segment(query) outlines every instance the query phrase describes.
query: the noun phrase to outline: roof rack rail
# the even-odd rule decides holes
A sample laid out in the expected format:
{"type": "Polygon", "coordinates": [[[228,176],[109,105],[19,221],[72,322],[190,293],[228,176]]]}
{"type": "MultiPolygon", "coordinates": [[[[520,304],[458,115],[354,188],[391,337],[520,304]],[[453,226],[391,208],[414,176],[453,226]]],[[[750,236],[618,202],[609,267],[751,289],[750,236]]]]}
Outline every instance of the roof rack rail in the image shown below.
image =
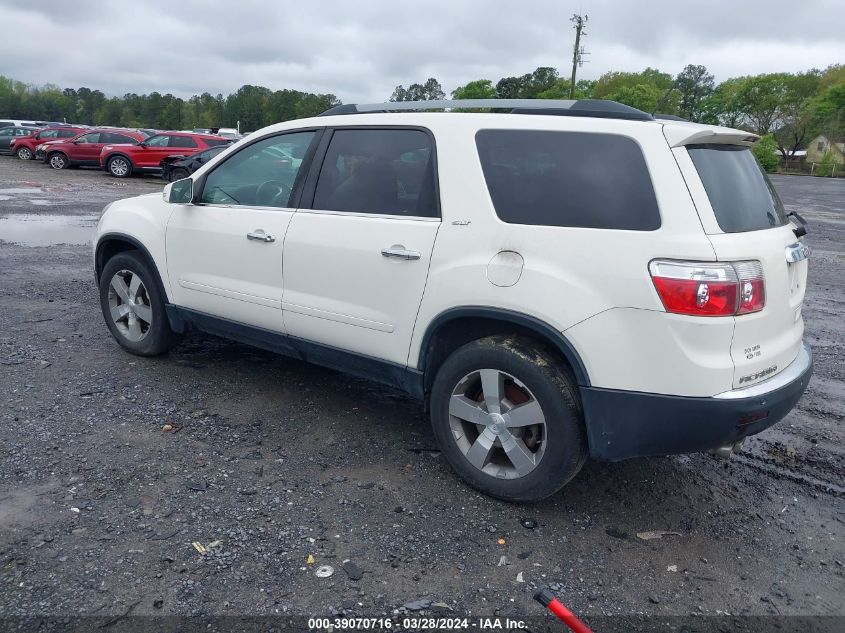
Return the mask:
{"type": "Polygon", "coordinates": [[[679,116],[671,114],[666,114],[656,113],[652,116],[656,119],[661,120],[678,121],[689,122],[689,120],[679,116]]]}
{"type": "Polygon", "coordinates": [[[366,104],[346,104],[333,107],[318,116],[323,116],[410,111],[452,109],[459,108],[473,109],[484,108],[496,110],[507,110],[514,114],[523,114],[590,117],[635,120],[654,120],[652,115],[632,107],[613,101],[592,99],[570,100],[536,99],[469,99],[465,100],[443,100],[407,101],[366,104]]]}

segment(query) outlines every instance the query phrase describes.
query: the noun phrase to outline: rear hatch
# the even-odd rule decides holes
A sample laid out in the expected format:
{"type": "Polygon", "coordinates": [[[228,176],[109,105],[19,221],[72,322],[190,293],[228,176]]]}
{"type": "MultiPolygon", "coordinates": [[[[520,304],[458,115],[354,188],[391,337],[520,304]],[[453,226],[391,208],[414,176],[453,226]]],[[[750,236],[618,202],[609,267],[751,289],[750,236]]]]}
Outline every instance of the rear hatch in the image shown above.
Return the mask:
{"type": "MultiPolygon", "coordinates": [[[[761,311],[736,315],[731,351],[734,368],[733,388],[746,387],[770,378],[785,369],[799,354],[803,336],[802,305],[806,287],[809,249],[799,237],[803,230],[803,222],[787,214],[776,191],[749,149],[754,136],[737,137],[735,129],[721,137],[717,132],[704,141],[677,145],[674,151],[696,205],[703,227],[711,242],[717,259],[726,262],[759,262],[764,278],[765,303],[761,311]]],[[[703,140],[699,134],[695,141],[703,140]]]]}

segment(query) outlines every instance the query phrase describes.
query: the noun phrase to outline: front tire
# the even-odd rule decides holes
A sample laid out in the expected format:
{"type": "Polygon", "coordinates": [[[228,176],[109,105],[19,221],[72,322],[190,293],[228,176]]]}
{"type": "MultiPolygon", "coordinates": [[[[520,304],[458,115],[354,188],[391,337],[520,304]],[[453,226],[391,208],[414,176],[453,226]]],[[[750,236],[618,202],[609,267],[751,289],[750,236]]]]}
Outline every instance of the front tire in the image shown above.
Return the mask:
{"type": "Polygon", "coordinates": [[[182,168],[174,168],[169,175],[169,181],[173,182],[189,177],[189,173],[186,169],[182,168]]]}
{"type": "Polygon", "coordinates": [[[68,158],[63,154],[58,152],[53,154],[48,157],[48,162],[52,168],[58,170],[62,170],[68,168],[70,165],[68,158]]]}
{"type": "Polygon", "coordinates": [[[165,353],[179,342],[180,336],[172,331],[166,314],[165,303],[154,274],[145,260],[135,251],[124,251],[109,259],[101,274],[99,286],[101,309],[107,325],[113,336],[122,347],[131,353],[142,356],[153,356],[165,353]]]}
{"type": "Polygon", "coordinates": [[[130,161],[126,157],[118,155],[110,158],[107,163],[107,170],[113,177],[124,178],[130,176],[132,172],[132,166],[130,161]]]}
{"type": "Polygon", "coordinates": [[[574,378],[555,356],[529,339],[509,336],[493,336],[468,343],[456,351],[441,365],[433,384],[430,403],[433,432],[446,460],[465,481],[482,492],[504,500],[518,502],[536,502],[557,492],[577,474],[587,457],[587,445],[580,402],[574,378]]]}
{"type": "Polygon", "coordinates": [[[20,147],[16,153],[17,157],[21,160],[31,160],[33,157],[33,153],[29,148],[25,147],[20,147]]]}

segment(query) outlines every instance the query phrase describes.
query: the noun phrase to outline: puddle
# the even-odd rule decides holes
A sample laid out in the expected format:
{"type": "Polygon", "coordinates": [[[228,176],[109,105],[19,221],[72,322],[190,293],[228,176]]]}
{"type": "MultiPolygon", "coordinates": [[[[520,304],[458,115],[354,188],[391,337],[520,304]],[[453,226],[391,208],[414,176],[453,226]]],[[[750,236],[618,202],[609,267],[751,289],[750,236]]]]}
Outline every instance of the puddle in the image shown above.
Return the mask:
{"type": "Polygon", "coordinates": [[[16,243],[26,246],[46,246],[58,244],[90,244],[94,237],[98,216],[38,215],[25,215],[21,214],[0,217],[0,240],[16,243]]]}
{"type": "Polygon", "coordinates": [[[36,187],[28,187],[26,188],[0,188],[0,194],[37,194],[44,193],[43,189],[36,187]]]}

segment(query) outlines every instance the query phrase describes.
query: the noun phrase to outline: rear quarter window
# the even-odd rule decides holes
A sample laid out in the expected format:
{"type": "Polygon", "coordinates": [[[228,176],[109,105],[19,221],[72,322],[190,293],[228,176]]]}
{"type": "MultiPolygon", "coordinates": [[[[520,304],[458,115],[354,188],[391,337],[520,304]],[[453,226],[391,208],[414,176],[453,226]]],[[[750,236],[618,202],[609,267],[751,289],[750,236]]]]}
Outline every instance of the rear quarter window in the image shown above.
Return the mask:
{"type": "Polygon", "coordinates": [[[687,150],[695,166],[707,194],[719,226],[726,233],[746,232],[771,228],[787,224],[787,214],[776,191],[749,148],[744,146],[717,144],[688,145],[687,150]]]}
{"type": "Polygon", "coordinates": [[[476,135],[476,143],[486,183],[497,215],[504,222],[516,224],[645,231],[658,230],[661,220],[653,186],[640,146],[628,137],[612,134],[524,130],[481,130],[476,135]]]}

